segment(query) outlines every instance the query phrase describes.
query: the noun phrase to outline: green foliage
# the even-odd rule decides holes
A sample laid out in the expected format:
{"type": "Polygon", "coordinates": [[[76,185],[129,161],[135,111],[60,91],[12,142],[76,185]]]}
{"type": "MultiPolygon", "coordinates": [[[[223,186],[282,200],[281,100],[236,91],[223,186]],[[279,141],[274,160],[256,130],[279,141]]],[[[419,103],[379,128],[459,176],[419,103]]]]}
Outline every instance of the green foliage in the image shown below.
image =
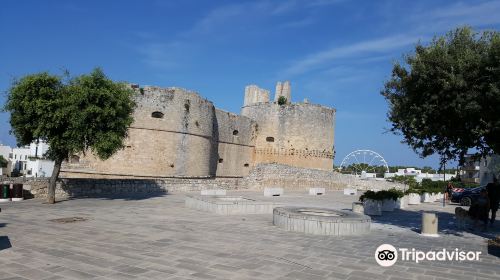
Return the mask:
{"type": "Polygon", "coordinates": [[[420,194],[418,195],[423,194],[424,191],[421,189],[414,188],[410,188],[408,189],[403,193],[406,195],[413,193],[420,194]]]}
{"type": "Polygon", "coordinates": [[[391,181],[399,183],[406,184],[409,188],[416,187],[418,186],[418,182],[416,182],[416,180],[414,176],[399,176],[397,175],[389,179],[391,180],[391,181]]]}
{"type": "Polygon", "coordinates": [[[284,96],[279,96],[278,101],[278,103],[281,107],[281,105],[285,105],[287,102],[287,98],[284,96]]]}
{"type": "Polygon", "coordinates": [[[397,200],[398,198],[402,198],[404,196],[404,192],[395,188],[392,188],[388,190],[387,191],[393,200],[397,200]]]}
{"type": "Polygon", "coordinates": [[[419,185],[419,189],[423,190],[424,192],[433,193],[443,193],[445,190],[448,183],[447,181],[433,181],[429,179],[423,179],[421,183],[419,185]]]}
{"type": "Polygon", "coordinates": [[[401,134],[408,145],[421,156],[425,157],[436,153],[440,155],[442,163],[453,158],[462,160],[470,148],[475,148],[478,154],[484,155],[491,152],[500,153],[500,115],[497,110],[500,106],[500,32],[488,32],[476,33],[467,26],[455,30],[442,37],[437,37],[427,46],[418,43],[413,54],[406,55],[403,63],[397,63],[393,66],[391,79],[385,83],[385,87],[381,93],[389,103],[388,117],[392,124],[391,131],[396,134],[401,134]]]}
{"type": "Polygon", "coordinates": [[[384,200],[389,199],[396,200],[399,198],[403,197],[404,193],[401,191],[394,188],[387,190],[383,190],[375,192],[370,190],[365,192],[360,196],[359,200],[362,202],[367,199],[376,200],[384,200]]]}
{"type": "Polygon", "coordinates": [[[371,173],[375,173],[377,177],[384,178],[384,173],[388,170],[386,170],[385,166],[381,165],[380,166],[374,165],[369,165],[365,163],[355,163],[345,167],[342,169],[342,173],[347,174],[356,173],[360,174],[359,173],[364,170],[371,173]]]}
{"type": "Polygon", "coordinates": [[[365,192],[359,197],[359,201],[363,202],[364,201],[367,199],[377,200],[381,200],[379,195],[376,194],[378,193],[370,190],[369,190],[365,192]]]}
{"type": "Polygon", "coordinates": [[[12,129],[19,145],[26,145],[37,139],[45,139],[50,146],[45,156],[55,161],[54,168],[48,188],[47,197],[47,203],[55,203],[55,189],[61,166],[63,160],[67,159],[72,155],[89,151],[101,159],[106,159],[123,147],[123,141],[127,135],[127,130],[133,120],[132,115],[134,104],[132,96],[133,91],[122,84],[109,80],[100,69],[96,69],[87,75],[83,75],[63,81],[62,77],[51,75],[45,72],[26,76],[14,82],[9,90],[5,109],[10,112],[11,117],[10,121],[12,129]]]}
{"type": "Polygon", "coordinates": [[[100,69],[96,69],[88,75],[82,75],[64,82],[62,77],[49,74],[45,72],[26,76],[14,82],[8,93],[8,97],[5,109],[11,113],[10,123],[19,145],[26,145],[39,138],[46,139],[50,146],[47,156],[52,160],[61,161],[76,153],[90,151],[102,159],[108,158],[115,152],[122,147],[122,141],[126,137],[128,126],[132,123],[133,101],[131,97],[132,93],[126,86],[109,80],[100,69]]]}
{"type": "Polygon", "coordinates": [[[4,168],[7,167],[8,163],[8,162],[1,154],[0,157],[0,168],[4,168]]]}

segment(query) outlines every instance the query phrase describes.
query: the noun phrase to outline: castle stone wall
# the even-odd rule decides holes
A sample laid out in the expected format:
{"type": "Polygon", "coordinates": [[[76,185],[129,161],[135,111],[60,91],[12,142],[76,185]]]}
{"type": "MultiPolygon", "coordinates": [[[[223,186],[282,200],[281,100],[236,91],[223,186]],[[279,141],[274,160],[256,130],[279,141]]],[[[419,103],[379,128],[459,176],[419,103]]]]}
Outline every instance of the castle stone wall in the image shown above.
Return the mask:
{"type": "Polygon", "coordinates": [[[216,122],[217,122],[215,134],[217,135],[218,147],[216,176],[221,177],[226,177],[243,176],[247,175],[253,166],[253,157],[255,146],[256,130],[255,132],[256,125],[254,121],[246,117],[227,112],[222,110],[216,109],[216,122]]]}
{"type": "Polygon", "coordinates": [[[291,88],[289,80],[284,82],[277,82],[276,88],[274,101],[277,102],[278,102],[279,97],[282,96],[286,98],[287,102],[287,103],[291,103],[291,88]]]}
{"type": "Polygon", "coordinates": [[[265,103],[246,106],[242,108],[241,115],[249,117],[257,122],[257,132],[255,156],[255,163],[279,163],[308,168],[313,168],[325,170],[331,170],[333,166],[334,148],[333,150],[334,135],[335,110],[330,108],[312,104],[300,103],[286,104],[281,106],[275,103],[265,103]]]}
{"type": "Polygon", "coordinates": [[[125,175],[152,176],[156,177],[169,176],[178,176],[199,177],[215,175],[215,167],[212,158],[213,148],[213,125],[215,121],[215,109],[212,103],[195,93],[178,88],[167,88],[145,87],[141,93],[138,89],[135,96],[137,106],[134,112],[134,122],[129,129],[129,135],[125,142],[125,148],[119,151],[109,159],[102,161],[97,159],[90,153],[79,155],[79,161],[75,160],[63,166],[63,171],[72,171],[95,173],[125,175]]]}
{"type": "Polygon", "coordinates": [[[266,103],[270,101],[270,95],[269,91],[258,87],[258,86],[254,85],[250,85],[245,87],[244,106],[245,106],[258,103],[266,103]]]}

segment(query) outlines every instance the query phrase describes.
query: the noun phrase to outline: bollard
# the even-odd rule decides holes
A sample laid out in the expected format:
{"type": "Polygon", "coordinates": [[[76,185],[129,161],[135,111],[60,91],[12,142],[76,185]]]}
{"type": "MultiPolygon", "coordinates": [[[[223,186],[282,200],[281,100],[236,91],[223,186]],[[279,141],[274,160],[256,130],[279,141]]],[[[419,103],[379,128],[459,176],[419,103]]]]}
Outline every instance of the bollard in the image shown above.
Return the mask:
{"type": "Polygon", "coordinates": [[[264,190],[264,196],[280,196],[284,194],[284,192],[283,188],[272,188],[266,187],[264,190]]]}
{"type": "Polygon", "coordinates": [[[353,202],[352,205],[352,211],[356,213],[364,214],[364,207],[362,202],[353,202]]]}
{"type": "Polygon", "coordinates": [[[2,184],[0,187],[0,202],[7,202],[11,200],[10,189],[10,185],[8,184],[2,184]]]}
{"type": "Polygon", "coordinates": [[[422,222],[421,235],[426,236],[434,237],[438,237],[438,218],[436,214],[437,213],[429,212],[423,212],[422,217],[422,222]]]}
{"type": "Polygon", "coordinates": [[[309,188],[309,195],[321,195],[325,194],[325,188],[309,188]]]}
{"type": "Polygon", "coordinates": [[[24,200],[23,193],[23,184],[13,184],[12,195],[12,201],[20,201],[24,200]]]}

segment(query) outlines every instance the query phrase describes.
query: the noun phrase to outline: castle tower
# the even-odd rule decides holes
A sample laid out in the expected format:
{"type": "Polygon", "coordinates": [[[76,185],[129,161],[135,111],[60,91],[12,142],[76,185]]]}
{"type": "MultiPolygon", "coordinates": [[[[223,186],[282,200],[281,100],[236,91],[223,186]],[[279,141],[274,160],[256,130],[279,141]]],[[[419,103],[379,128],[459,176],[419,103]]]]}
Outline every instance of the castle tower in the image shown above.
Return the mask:
{"type": "Polygon", "coordinates": [[[249,85],[245,87],[244,107],[245,106],[247,106],[258,103],[268,103],[270,99],[270,96],[269,91],[258,87],[257,85],[249,85]]]}
{"type": "Polygon", "coordinates": [[[289,81],[285,81],[283,82],[277,82],[276,87],[275,96],[274,101],[277,102],[280,96],[284,96],[286,99],[288,104],[289,103],[291,102],[291,88],[290,83],[289,81]]]}

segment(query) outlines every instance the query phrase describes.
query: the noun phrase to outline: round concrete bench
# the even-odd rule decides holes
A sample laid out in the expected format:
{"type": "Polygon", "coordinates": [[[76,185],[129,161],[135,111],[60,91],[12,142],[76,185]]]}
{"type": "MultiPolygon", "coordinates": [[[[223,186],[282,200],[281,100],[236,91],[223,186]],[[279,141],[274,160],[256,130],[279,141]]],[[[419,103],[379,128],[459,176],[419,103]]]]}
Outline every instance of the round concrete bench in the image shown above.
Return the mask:
{"type": "Polygon", "coordinates": [[[302,232],[307,234],[328,235],[338,236],[345,235],[358,235],[370,232],[370,226],[371,220],[369,216],[364,215],[347,211],[334,210],[326,208],[306,207],[276,207],[273,212],[273,224],[288,231],[302,232]]]}

